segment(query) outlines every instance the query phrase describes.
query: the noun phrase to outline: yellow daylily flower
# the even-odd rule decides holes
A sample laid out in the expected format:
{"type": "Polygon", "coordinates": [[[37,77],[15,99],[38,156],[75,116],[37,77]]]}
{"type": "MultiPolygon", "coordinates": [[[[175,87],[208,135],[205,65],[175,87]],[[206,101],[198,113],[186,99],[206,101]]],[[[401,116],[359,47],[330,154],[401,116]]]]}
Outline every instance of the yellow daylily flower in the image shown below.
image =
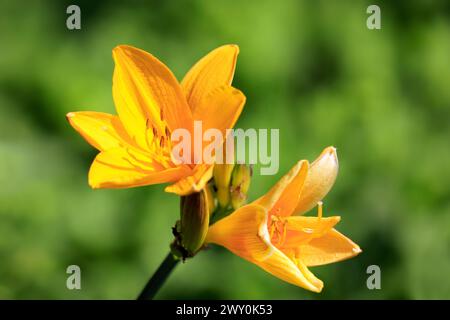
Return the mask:
{"type": "Polygon", "coordinates": [[[321,200],[331,188],[335,180],[338,170],[338,161],[335,148],[329,146],[322,153],[311,165],[305,160],[300,161],[265,195],[252,203],[242,207],[223,219],[210,226],[206,239],[207,243],[214,243],[225,247],[235,254],[255,264],[275,276],[287,282],[315,292],[321,292],[323,284],[307,267],[327,264],[350,258],[362,252],[359,246],[333,228],[340,220],[340,216],[322,217],[322,205],[321,200]],[[298,216],[318,203],[319,207],[317,217],[298,216]]]}
{"type": "Polygon", "coordinates": [[[160,61],[152,55],[142,50],[129,46],[121,45],[113,49],[113,57],[115,64],[113,79],[113,98],[118,115],[95,112],[71,112],[66,115],[70,123],[85,139],[89,143],[100,151],[91,166],[89,173],[89,183],[92,188],[124,188],[169,182],[173,184],[166,187],[165,191],[183,195],[200,191],[212,176],[213,165],[204,163],[175,165],[171,156],[172,144],[170,137],[173,131],[182,127],[192,133],[194,121],[202,121],[203,130],[214,128],[223,131],[233,127],[243,108],[245,97],[241,92],[231,86],[239,48],[235,45],[225,45],[214,50],[204,57],[191,68],[180,84],[170,70],[160,61]]]}

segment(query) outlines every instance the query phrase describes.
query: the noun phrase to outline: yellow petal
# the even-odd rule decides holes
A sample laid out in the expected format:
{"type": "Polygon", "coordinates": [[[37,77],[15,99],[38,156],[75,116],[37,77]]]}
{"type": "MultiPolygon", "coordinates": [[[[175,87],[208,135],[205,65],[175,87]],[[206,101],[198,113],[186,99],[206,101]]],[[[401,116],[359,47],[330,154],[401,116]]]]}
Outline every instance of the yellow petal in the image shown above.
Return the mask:
{"type": "Polygon", "coordinates": [[[267,227],[268,212],[265,208],[258,205],[250,204],[239,209],[230,215],[220,220],[211,226],[207,234],[206,242],[214,243],[223,246],[235,254],[257,265],[261,268],[273,275],[287,282],[315,292],[320,292],[323,286],[322,282],[318,279],[303,265],[298,265],[281,251],[271,244],[267,227]]]}
{"type": "Polygon", "coordinates": [[[205,186],[208,181],[212,178],[213,170],[214,166],[209,164],[199,164],[186,176],[175,183],[166,187],[165,191],[170,193],[174,193],[178,195],[183,196],[188,195],[192,193],[201,191],[205,186]]]}
{"type": "Polygon", "coordinates": [[[300,246],[299,253],[300,251],[300,258],[306,266],[317,266],[336,262],[348,259],[361,253],[362,251],[358,245],[335,229],[331,229],[330,231],[321,237],[315,238],[305,245],[300,246]]]}
{"type": "Polygon", "coordinates": [[[251,261],[269,273],[287,282],[317,293],[322,291],[323,286],[323,282],[319,279],[300,261],[296,262],[286,256],[285,254],[275,247],[273,247],[273,252],[264,260],[251,261]]]}
{"type": "Polygon", "coordinates": [[[76,131],[91,145],[101,151],[125,145],[133,145],[133,143],[130,139],[117,116],[98,112],[71,112],[66,115],[69,122],[76,131]]]}
{"type": "MultiPolygon", "coordinates": [[[[308,172],[309,165],[307,161],[303,160],[299,162],[300,168],[298,171],[289,182],[286,187],[283,191],[280,197],[275,204],[268,213],[280,216],[290,216],[294,211],[298,203],[308,172]]],[[[288,173],[288,177],[290,176],[288,173]]]]}
{"type": "Polygon", "coordinates": [[[285,221],[287,230],[285,240],[278,247],[284,252],[287,250],[296,249],[302,245],[307,243],[313,239],[321,237],[327,233],[340,221],[340,217],[336,216],[323,218],[298,216],[285,217],[285,221]]]}
{"type": "Polygon", "coordinates": [[[228,216],[218,221],[212,225],[210,227],[205,241],[218,244],[224,246],[235,254],[247,259],[263,259],[270,254],[272,250],[267,243],[271,241],[267,237],[266,227],[267,219],[266,209],[258,205],[250,204],[238,209],[228,216]]]}
{"type": "Polygon", "coordinates": [[[165,124],[171,132],[175,129],[180,128],[191,130],[192,124],[192,115],[183,92],[172,72],[161,62],[150,54],[142,50],[129,46],[122,45],[114,48],[113,55],[115,66],[113,81],[113,96],[118,114],[130,137],[138,143],[143,148],[147,147],[149,127],[153,126],[161,136],[165,134],[165,124]]]}
{"type": "Polygon", "coordinates": [[[189,105],[194,114],[196,108],[197,108],[204,97],[217,87],[224,85],[231,85],[234,73],[238,52],[239,54],[239,49],[237,45],[224,45],[212,51],[200,60],[191,68],[182,81],[181,85],[186,95],[189,105]]]}
{"type": "Polygon", "coordinates": [[[301,160],[294,165],[287,174],[284,175],[270,190],[270,191],[252,203],[263,206],[273,214],[275,214],[272,209],[277,204],[281,208],[283,208],[284,213],[291,210],[290,214],[282,214],[280,209],[274,211],[280,211],[277,214],[286,216],[291,214],[292,212],[291,208],[292,204],[291,201],[293,200],[297,203],[304,177],[308,170],[308,162],[304,160],[301,160]],[[297,193],[297,197],[294,196],[293,193],[297,193]],[[282,199],[282,201],[278,200],[282,199]]]}
{"type": "Polygon", "coordinates": [[[338,160],[335,147],[327,147],[321,154],[310,166],[299,200],[298,204],[295,210],[295,214],[301,214],[308,211],[317,205],[317,202],[323,199],[329,191],[335,182],[338,171],[338,160]]]}
{"type": "Polygon", "coordinates": [[[206,95],[204,99],[202,99],[193,113],[193,119],[202,121],[202,126],[203,132],[211,128],[220,130],[225,138],[225,130],[233,127],[240,115],[246,100],[244,94],[240,91],[230,86],[221,86],[215,88],[206,95]]]}
{"type": "Polygon", "coordinates": [[[151,165],[151,159],[146,159],[141,155],[129,153],[132,151],[121,148],[115,148],[99,153],[92,164],[89,173],[89,183],[92,188],[125,188],[162,183],[175,181],[184,177],[187,173],[184,167],[171,168],[167,169],[159,169],[151,165]]]}

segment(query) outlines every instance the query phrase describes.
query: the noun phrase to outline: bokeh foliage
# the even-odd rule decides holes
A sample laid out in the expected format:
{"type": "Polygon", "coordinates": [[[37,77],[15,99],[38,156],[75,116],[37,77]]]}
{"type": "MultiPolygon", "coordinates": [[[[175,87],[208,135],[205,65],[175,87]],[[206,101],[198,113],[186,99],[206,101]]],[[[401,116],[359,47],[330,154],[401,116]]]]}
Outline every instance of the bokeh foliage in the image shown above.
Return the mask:
{"type": "Polygon", "coordinates": [[[255,176],[251,190],[252,199],[263,193],[299,158],[313,159],[328,145],[337,146],[341,167],[337,183],[325,201],[325,215],[342,215],[339,229],[360,244],[364,252],[354,260],[312,269],[325,283],[323,294],[314,294],[282,282],[221,248],[214,247],[177,268],[160,294],[159,298],[255,298],[318,299],[341,298],[387,299],[450,298],[450,164],[450,89],[450,18],[448,1],[265,1],[18,1],[1,0],[0,8],[0,298],[58,298],[79,299],[134,298],[165,255],[171,238],[170,228],[178,217],[178,198],[163,192],[163,185],[124,190],[91,190],[87,184],[87,171],[95,153],[64,120],[68,111],[91,110],[114,113],[111,91],[112,69],[111,49],[118,44],[131,44],[153,53],[168,65],[180,79],[195,61],[210,50],[224,43],[238,43],[241,49],[234,85],[247,95],[247,104],[237,127],[280,128],[280,170],[277,176],[255,176]],[[71,264],[81,265],[82,273],[82,291],[70,291],[65,288],[66,267],[71,264]],[[82,30],[70,31],[65,28],[66,7],[73,2],[81,6],[82,30]],[[382,290],[369,291],[366,287],[366,267],[372,264],[380,265],[382,272],[382,290]],[[382,30],[366,29],[366,7],[373,2],[381,5],[382,30]]]}

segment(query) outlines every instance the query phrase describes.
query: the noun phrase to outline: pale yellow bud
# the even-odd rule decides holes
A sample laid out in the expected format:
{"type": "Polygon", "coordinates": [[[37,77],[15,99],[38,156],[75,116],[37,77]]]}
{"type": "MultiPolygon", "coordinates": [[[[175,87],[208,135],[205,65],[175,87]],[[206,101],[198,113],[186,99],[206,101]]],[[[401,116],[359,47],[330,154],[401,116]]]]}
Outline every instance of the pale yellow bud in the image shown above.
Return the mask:
{"type": "Polygon", "coordinates": [[[250,166],[243,164],[237,164],[234,168],[231,179],[230,188],[230,192],[231,204],[234,209],[237,209],[246,203],[247,197],[247,193],[249,189],[251,180],[252,173],[252,169],[250,166]]]}
{"type": "Polygon", "coordinates": [[[217,194],[216,192],[217,197],[220,207],[226,208],[230,202],[230,185],[231,175],[233,171],[234,164],[216,164],[214,167],[214,180],[217,190],[217,194]]]}

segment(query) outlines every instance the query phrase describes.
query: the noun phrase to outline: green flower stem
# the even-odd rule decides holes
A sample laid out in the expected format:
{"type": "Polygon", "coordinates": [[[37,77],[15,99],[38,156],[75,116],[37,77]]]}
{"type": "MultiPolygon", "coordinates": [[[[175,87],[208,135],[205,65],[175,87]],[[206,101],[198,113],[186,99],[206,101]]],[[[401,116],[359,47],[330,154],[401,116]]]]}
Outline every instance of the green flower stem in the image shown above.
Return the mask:
{"type": "Polygon", "coordinates": [[[161,264],[157,270],[149,280],[144,288],[136,300],[149,300],[153,299],[172,271],[179,261],[179,259],[175,258],[172,253],[169,253],[161,264]]]}

